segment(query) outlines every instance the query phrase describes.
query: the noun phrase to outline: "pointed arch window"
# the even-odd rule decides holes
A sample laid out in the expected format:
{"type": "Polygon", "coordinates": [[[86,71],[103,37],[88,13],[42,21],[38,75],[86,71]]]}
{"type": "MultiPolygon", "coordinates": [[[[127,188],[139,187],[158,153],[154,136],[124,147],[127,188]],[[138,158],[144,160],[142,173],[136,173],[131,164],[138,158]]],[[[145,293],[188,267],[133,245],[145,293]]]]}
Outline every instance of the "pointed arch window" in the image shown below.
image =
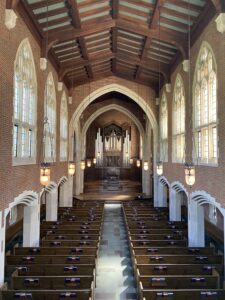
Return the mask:
{"type": "Polygon", "coordinates": [[[184,159],[185,137],[185,97],[183,81],[180,75],[178,73],[175,83],[173,99],[173,119],[172,117],[173,123],[173,162],[177,162],[181,163],[184,159]]]}
{"type": "Polygon", "coordinates": [[[212,50],[208,44],[204,43],[200,50],[199,56],[197,61],[194,79],[193,91],[194,105],[194,122],[193,126],[194,132],[194,139],[196,151],[196,159],[199,163],[208,164],[216,164],[218,159],[217,132],[217,87],[216,64],[212,50]]]}
{"type": "Polygon", "coordinates": [[[37,86],[36,73],[34,61],[32,51],[28,39],[25,39],[20,45],[17,52],[16,59],[14,65],[14,94],[13,109],[14,107],[13,116],[13,147],[12,151],[13,161],[13,165],[32,164],[36,162],[36,117],[37,95],[37,86]]]}
{"type": "Polygon", "coordinates": [[[166,161],[168,160],[168,117],[167,100],[165,94],[166,93],[163,93],[161,101],[160,110],[160,160],[165,162],[166,161]]]}
{"type": "Polygon", "coordinates": [[[47,117],[47,121],[44,126],[45,146],[45,161],[48,162],[52,162],[56,160],[56,100],[55,87],[52,73],[49,73],[46,84],[45,89],[45,114],[43,114],[47,117]]]}
{"type": "Polygon", "coordinates": [[[62,161],[66,161],[67,159],[68,132],[68,116],[67,101],[65,91],[62,96],[61,102],[60,115],[60,160],[62,161]]]}

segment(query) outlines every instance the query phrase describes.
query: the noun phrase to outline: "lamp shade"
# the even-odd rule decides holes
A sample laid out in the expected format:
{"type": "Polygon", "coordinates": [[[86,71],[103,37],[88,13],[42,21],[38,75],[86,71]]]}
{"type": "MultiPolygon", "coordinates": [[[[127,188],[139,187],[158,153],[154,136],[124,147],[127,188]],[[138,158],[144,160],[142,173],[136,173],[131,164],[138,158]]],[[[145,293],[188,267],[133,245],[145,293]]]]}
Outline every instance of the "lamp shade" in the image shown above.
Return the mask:
{"type": "Polygon", "coordinates": [[[50,165],[46,163],[42,163],[40,169],[40,181],[41,185],[46,186],[50,183],[50,165]]]}
{"type": "Polygon", "coordinates": [[[143,164],[143,168],[146,172],[149,168],[149,166],[147,161],[146,160],[143,164]]]}
{"type": "Polygon", "coordinates": [[[81,170],[84,170],[85,168],[85,161],[83,159],[80,163],[81,170]]]}
{"type": "Polygon", "coordinates": [[[132,166],[133,162],[133,158],[130,158],[130,163],[132,166]]]}
{"type": "Polygon", "coordinates": [[[93,158],[93,164],[96,164],[97,160],[96,158],[93,158]]]}
{"type": "Polygon", "coordinates": [[[75,174],[75,163],[72,161],[70,161],[68,165],[68,174],[72,176],[75,174]]]}
{"type": "Polygon", "coordinates": [[[161,176],[163,173],[163,162],[159,161],[157,164],[156,169],[157,175],[161,176]]]}
{"type": "Polygon", "coordinates": [[[192,164],[185,164],[185,178],[186,184],[190,186],[190,187],[194,185],[195,183],[195,166],[192,164]]]}

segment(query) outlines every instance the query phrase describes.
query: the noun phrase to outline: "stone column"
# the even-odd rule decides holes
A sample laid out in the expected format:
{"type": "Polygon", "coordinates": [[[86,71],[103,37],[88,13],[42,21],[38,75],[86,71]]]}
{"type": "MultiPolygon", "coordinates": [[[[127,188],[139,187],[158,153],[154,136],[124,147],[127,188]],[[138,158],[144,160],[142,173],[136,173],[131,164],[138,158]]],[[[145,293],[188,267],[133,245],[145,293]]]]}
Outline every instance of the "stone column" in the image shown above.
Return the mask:
{"type": "Polygon", "coordinates": [[[159,180],[158,185],[158,207],[167,207],[167,190],[166,186],[164,186],[159,180]]]}
{"type": "Polygon", "coordinates": [[[188,208],[188,246],[191,247],[205,247],[205,233],[204,214],[204,208],[197,203],[196,201],[192,200],[189,199],[188,208]]]}
{"type": "Polygon", "coordinates": [[[142,168],[142,183],[143,193],[146,195],[151,197],[152,195],[152,188],[151,173],[152,175],[151,164],[151,127],[149,122],[147,119],[146,124],[146,134],[144,138],[143,136],[143,149],[142,168]],[[148,162],[148,169],[146,172],[143,168],[144,162],[148,162]]]}
{"type": "Polygon", "coordinates": [[[40,238],[40,205],[38,202],[37,204],[29,206],[24,206],[23,221],[23,247],[37,247],[39,246],[40,238]]]}
{"type": "Polygon", "coordinates": [[[169,210],[169,217],[170,221],[181,221],[181,193],[174,191],[176,190],[170,189],[169,210]]]}
{"type": "Polygon", "coordinates": [[[0,211],[0,287],[4,284],[4,280],[5,266],[5,218],[4,211],[0,211]]]}
{"type": "Polygon", "coordinates": [[[56,188],[55,189],[49,192],[47,192],[46,197],[46,221],[57,221],[58,203],[58,192],[56,188]]]}
{"type": "Polygon", "coordinates": [[[59,199],[60,197],[59,202],[59,206],[62,207],[67,207],[68,205],[68,183],[67,181],[63,183],[60,187],[60,191],[59,196],[60,194],[59,199]]]}

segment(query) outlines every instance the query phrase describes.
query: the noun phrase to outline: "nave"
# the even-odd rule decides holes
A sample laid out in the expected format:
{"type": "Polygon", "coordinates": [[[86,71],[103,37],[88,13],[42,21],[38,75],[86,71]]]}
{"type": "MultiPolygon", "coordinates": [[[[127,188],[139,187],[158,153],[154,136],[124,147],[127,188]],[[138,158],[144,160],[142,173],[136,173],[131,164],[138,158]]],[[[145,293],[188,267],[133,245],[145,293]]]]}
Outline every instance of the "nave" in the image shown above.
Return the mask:
{"type": "Polygon", "coordinates": [[[94,300],[153,300],[164,299],[187,300],[217,299],[221,300],[225,298],[225,292],[222,288],[223,284],[223,256],[218,254],[214,246],[200,247],[188,247],[187,228],[186,221],[175,222],[169,221],[169,215],[168,208],[154,208],[151,199],[142,199],[117,203],[100,201],[74,201],[73,207],[58,208],[58,221],[51,222],[43,220],[41,224],[41,240],[40,247],[16,247],[6,255],[6,276],[8,280],[1,292],[1,300],[22,299],[47,300],[65,299],[94,300]]]}

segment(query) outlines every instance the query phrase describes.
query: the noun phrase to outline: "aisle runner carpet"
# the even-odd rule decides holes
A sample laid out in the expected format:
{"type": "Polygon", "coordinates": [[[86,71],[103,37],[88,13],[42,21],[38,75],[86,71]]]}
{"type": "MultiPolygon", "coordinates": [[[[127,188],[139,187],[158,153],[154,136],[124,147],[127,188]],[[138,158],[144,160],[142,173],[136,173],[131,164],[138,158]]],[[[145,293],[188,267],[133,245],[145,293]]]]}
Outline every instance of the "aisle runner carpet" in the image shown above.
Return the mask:
{"type": "Polygon", "coordinates": [[[121,204],[105,204],[104,211],[104,220],[98,260],[97,265],[97,273],[95,295],[95,300],[136,300],[137,298],[136,289],[128,243],[128,242],[121,204]]]}

